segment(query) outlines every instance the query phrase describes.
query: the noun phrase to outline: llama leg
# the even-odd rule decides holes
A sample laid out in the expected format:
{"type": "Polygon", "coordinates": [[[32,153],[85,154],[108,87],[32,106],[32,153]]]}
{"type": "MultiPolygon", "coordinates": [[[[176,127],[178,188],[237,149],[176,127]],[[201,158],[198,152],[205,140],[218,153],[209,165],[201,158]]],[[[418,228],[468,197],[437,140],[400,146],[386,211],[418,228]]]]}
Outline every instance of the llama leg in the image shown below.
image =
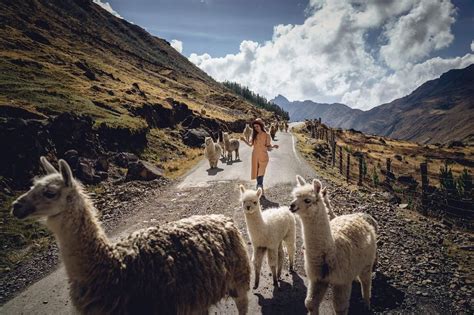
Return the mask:
{"type": "Polygon", "coordinates": [[[366,306],[370,309],[371,288],[372,278],[372,266],[367,266],[361,273],[359,276],[361,287],[362,296],[365,302],[366,306]]]}
{"type": "Polygon", "coordinates": [[[278,248],[278,253],[277,260],[278,262],[277,267],[278,265],[277,273],[277,277],[279,280],[281,276],[282,266],[283,268],[284,255],[283,246],[281,241],[280,244],[278,248]]]}
{"type": "Polygon", "coordinates": [[[248,308],[248,299],[247,292],[244,288],[240,288],[236,290],[236,296],[232,296],[238,310],[238,314],[240,315],[247,314],[248,308]]]}
{"type": "Polygon", "coordinates": [[[268,263],[270,267],[272,274],[273,278],[273,282],[274,286],[278,286],[277,270],[278,256],[278,250],[272,249],[267,249],[267,253],[268,263]]]}
{"type": "Polygon", "coordinates": [[[305,301],[305,305],[307,309],[310,314],[319,314],[319,306],[325,294],[328,287],[328,283],[324,282],[318,282],[311,280],[310,281],[308,287],[307,295],[305,301]]]}
{"type": "Polygon", "coordinates": [[[348,314],[349,308],[350,298],[352,286],[352,282],[348,284],[342,285],[334,285],[333,292],[333,305],[337,315],[343,315],[348,314]]]}
{"type": "Polygon", "coordinates": [[[254,289],[257,289],[259,285],[260,273],[263,259],[265,252],[266,249],[262,247],[254,247],[253,256],[252,260],[254,265],[255,274],[255,278],[254,289]]]}
{"type": "Polygon", "coordinates": [[[294,231],[293,233],[290,232],[285,239],[285,245],[288,253],[289,259],[289,270],[290,272],[294,272],[294,268],[295,248],[295,235],[294,231]]]}
{"type": "Polygon", "coordinates": [[[239,150],[237,147],[236,152],[236,160],[240,160],[239,150]]]}

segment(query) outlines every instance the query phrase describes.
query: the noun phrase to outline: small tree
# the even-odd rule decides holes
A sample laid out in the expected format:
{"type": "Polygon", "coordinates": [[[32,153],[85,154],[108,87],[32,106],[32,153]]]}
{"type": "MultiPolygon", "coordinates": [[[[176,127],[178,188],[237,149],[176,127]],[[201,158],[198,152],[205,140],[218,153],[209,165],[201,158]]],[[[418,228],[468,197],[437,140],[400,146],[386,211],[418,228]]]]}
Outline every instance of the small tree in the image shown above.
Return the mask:
{"type": "Polygon", "coordinates": [[[459,176],[456,181],[457,191],[460,196],[469,197],[471,193],[472,189],[472,177],[471,175],[465,167],[462,172],[459,176]]]}
{"type": "Polygon", "coordinates": [[[448,194],[452,195],[456,193],[457,191],[456,183],[453,176],[451,168],[450,168],[447,160],[446,159],[444,165],[440,167],[439,179],[440,183],[440,188],[446,192],[448,194]]]}

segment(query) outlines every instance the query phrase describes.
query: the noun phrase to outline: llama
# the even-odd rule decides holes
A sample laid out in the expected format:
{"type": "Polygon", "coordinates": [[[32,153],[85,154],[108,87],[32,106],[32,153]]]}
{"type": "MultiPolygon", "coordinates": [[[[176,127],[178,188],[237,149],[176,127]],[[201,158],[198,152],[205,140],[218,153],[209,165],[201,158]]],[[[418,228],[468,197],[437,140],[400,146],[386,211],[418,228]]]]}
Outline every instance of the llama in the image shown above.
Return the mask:
{"type": "Polygon", "coordinates": [[[287,122],[285,121],[284,123],[285,127],[284,125],[285,132],[288,132],[289,126],[287,122]]]}
{"type": "Polygon", "coordinates": [[[285,126],[283,121],[281,121],[280,123],[279,121],[278,128],[279,126],[279,131],[282,132],[284,131],[285,126]]]}
{"type": "Polygon", "coordinates": [[[209,160],[209,164],[211,169],[216,168],[220,157],[221,155],[222,150],[221,146],[217,143],[214,143],[213,139],[210,137],[206,137],[205,140],[205,146],[206,144],[205,153],[205,157],[209,160]]]}
{"type": "Polygon", "coordinates": [[[239,154],[239,147],[240,143],[239,140],[231,138],[227,132],[226,131],[223,135],[225,150],[227,153],[227,157],[228,161],[232,161],[233,157],[233,156],[232,152],[235,151],[235,159],[238,160],[240,159],[239,154]]]}
{"type": "Polygon", "coordinates": [[[277,125],[276,127],[275,123],[272,123],[270,127],[270,133],[272,140],[275,140],[275,136],[277,131],[277,125]]]}
{"type": "Polygon", "coordinates": [[[251,190],[246,190],[244,186],[240,185],[242,207],[244,212],[247,228],[253,248],[253,254],[252,261],[254,265],[255,273],[255,280],[254,289],[258,288],[263,257],[266,251],[269,265],[272,273],[274,286],[278,286],[278,279],[280,278],[284,257],[282,242],[284,242],[289,256],[289,269],[292,273],[294,269],[295,244],[296,234],[295,217],[288,209],[288,207],[272,208],[262,211],[260,203],[260,199],[263,190],[259,187],[257,191],[251,190]]]}
{"type": "Polygon", "coordinates": [[[362,295],[366,305],[370,308],[371,285],[372,269],[376,256],[376,239],[377,223],[370,215],[363,213],[357,213],[339,216],[330,221],[327,214],[327,210],[321,194],[321,182],[315,179],[312,184],[308,184],[301,176],[297,176],[297,186],[292,192],[294,199],[289,208],[301,218],[305,251],[304,257],[306,273],[309,279],[309,283],[305,305],[310,314],[318,314],[320,304],[330,283],[333,287],[333,304],[337,314],[348,314],[349,304],[353,279],[358,279],[361,284],[362,295]]]}
{"type": "Polygon", "coordinates": [[[71,299],[79,312],[85,314],[156,314],[198,314],[206,312],[209,307],[228,295],[234,298],[240,315],[247,313],[248,299],[247,294],[250,287],[250,265],[245,244],[239,231],[230,219],[220,215],[193,216],[185,219],[137,231],[115,243],[111,243],[103,231],[96,217],[94,206],[79,182],[74,179],[69,165],[63,160],[59,161],[59,173],[43,156],[40,161],[49,174],[34,181],[34,186],[14,202],[12,213],[17,218],[46,217],[46,225],[56,236],[69,280],[71,299]]]}
{"type": "Polygon", "coordinates": [[[245,138],[248,141],[246,142],[250,142],[250,138],[252,134],[252,128],[248,125],[250,124],[246,124],[246,125],[244,129],[243,134],[245,138]]]}
{"type": "Polygon", "coordinates": [[[221,157],[226,158],[225,144],[224,141],[223,133],[220,129],[218,132],[218,143],[220,146],[222,150],[221,153],[221,157]]]}

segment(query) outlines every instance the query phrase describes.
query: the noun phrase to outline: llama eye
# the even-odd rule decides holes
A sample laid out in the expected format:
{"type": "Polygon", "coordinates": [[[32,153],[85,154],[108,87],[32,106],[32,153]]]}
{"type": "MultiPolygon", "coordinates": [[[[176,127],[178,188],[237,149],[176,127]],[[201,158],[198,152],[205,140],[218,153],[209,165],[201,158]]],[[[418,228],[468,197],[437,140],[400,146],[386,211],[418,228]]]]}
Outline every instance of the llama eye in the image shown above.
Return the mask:
{"type": "Polygon", "coordinates": [[[258,202],[253,202],[254,205],[258,204],[256,203],[258,202]]]}
{"type": "Polygon", "coordinates": [[[49,191],[45,191],[43,194],[46,198],[51,199],[55,197],[56,195],[56,193],[54,192],[49,191]]]}
{"type": "Polygon", "coordinates": [[[305,199],[304,202],[309,204],[310,202],[311,204],[311,200],[309,199],[305,199]]]}

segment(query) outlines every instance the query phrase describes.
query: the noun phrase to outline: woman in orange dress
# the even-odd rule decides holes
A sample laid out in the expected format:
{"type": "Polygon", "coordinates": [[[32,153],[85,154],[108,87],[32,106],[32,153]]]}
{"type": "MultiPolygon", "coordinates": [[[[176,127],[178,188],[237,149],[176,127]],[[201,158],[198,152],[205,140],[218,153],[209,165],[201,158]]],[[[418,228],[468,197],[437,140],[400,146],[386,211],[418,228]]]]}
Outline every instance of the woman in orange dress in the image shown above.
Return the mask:
{"type": "Polygon", "coordinates": [[[257,188],[261,187],[263,193],[263,180],[268,162],[269,160],[268,151],[273,148],[277,148],[280,146],[271,144],[271,139],[270,135],[266,132],[264,122],[259,118],[258,118],[252,122],[253,134],[252,132],[252,137],[249,142],[243,137],[240,139],[248,145],[253,147],[252,158],[251,179],[257,179],[257,188]]]}

